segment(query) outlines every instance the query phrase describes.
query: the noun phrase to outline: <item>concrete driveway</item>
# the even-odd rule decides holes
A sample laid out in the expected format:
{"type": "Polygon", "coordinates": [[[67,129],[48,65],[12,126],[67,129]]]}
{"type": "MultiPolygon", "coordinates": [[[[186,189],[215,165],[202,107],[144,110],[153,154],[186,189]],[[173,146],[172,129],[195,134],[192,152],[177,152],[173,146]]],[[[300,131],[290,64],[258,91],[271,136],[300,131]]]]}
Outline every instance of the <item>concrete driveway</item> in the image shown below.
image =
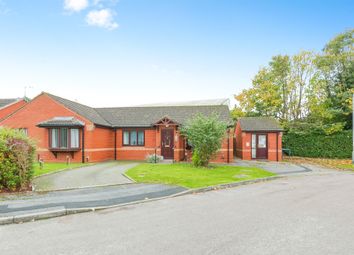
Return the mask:
{"type": "Polygon", "coordinates": [[[1,253],[6,255],[17,254],[166,254],[186,254],[279,255],[318,255],[329,254],[352,255],[354,250],[353,238],[354,234],[354,174],[349,172],[332,172],[293,175],[270,182],[250,185],[229,189],[184,196],[131,206],[91,213],[80,214],[23,224],[0,226],[0,241],[1,253]]]}
{"type": "Polygon", "coordinates": [[[60,172],[48,175],[46,175],[36,178],[33,182],[36,191],[45,191],[54,190],[69,189],[89,187],[110,185],[125,184],[133,182],[122,174],[129,169],[137,165],[139,163],[121,162],[107,162],[105,163],[101,163],[90,166],[60,172]]]}

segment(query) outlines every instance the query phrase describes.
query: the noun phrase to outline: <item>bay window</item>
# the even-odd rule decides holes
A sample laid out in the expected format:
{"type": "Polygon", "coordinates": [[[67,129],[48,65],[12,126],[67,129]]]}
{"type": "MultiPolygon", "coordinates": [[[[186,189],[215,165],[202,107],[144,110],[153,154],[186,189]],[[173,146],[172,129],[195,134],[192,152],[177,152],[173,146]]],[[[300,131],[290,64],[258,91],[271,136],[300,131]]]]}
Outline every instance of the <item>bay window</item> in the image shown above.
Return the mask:
{"type": "Polygon", "coordinates": [[[75,128],[51,128],[53,129],[49,129],[50,135],[50,142],[49,147],[53,149],[61,149],[65,150],[72,149],[79,149],[80,145],[79,138],[79,129],[75,128]]]}

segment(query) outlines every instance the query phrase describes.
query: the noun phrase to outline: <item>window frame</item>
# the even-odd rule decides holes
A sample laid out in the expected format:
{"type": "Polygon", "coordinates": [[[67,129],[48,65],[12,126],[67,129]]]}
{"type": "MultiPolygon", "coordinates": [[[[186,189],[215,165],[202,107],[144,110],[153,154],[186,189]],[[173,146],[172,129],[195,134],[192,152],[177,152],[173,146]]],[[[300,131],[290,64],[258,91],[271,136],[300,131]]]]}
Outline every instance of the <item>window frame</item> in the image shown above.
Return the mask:
{"type": "Polygon", "coordinates": [[[59,129],[59,149],[68,149],[71,147],[69,147],[71,142],[71,138],[69,128],[64,127],[59,129]],[[66,143],[66,146],[63,146],[64,143],[66,143]],[[66,138],[65,140],[65,136],[66,134],[66,138]],[[65,131],[67,132],[64,132],[65,131]]]}
{"type": "Polygon", "coordinates": [[[48,146],[50,150],[63,151],[72,151],[79,150],[81,149],[80,128],[74,127],[53,127],[48,129],[48,138],[49,136],[48,143],[49,141],[49,146],[48,146]],[[78,131],[78,147],[71,147],[71,130],[73,129],[77,129],[78,131]],[[62,147],[61,143],[61,139],[62,129],[67,129],[67,147],[62,147]],[[58,130],[58,142],[57,147],[52,147],[52,131],[54,130],[58,130]]]}
{"type": "Polygon", "coordinates": [[[22,127],[17,129],[19,130],[18,131],[22,132],[24,135],[28,137],[28,128],[22,127]]]}
{"type": "Polygon", "coordinates": [[[52,149],[60,149],[60,129],[58,128],[52,128],[50,129],[49,130],[49,148],[52,149]],[[58,137],[57,142],[57,146],[55,147],[51,146],[53,145],[53,131],[56,130],[57,130],[58,137]]]}
{"type": "Polygon", "coordinates": [[[127,147],[144,147],[145,145],[145,129],[139,128],[126,128],[122,130],[122,146],[127,147]],[[137,144],[136,145],[132,145],[131,142],[131,134],[132,132],[136,132],[136,140],[137,144]],[[129,133],[129,140],[128,144],[125,144],[124,141],[124,133],[127,132],[129,133]],[[139,132],[142,132],[143,134],[143,144],[139,144],[139,132]]]}
{"type": "Polygon", "coordinates": [[[128,130],[123,130],[122,133],[122,145],[125,146],[130,146],[130,131],[128,130]],[[128,143],[125,143],[125,138],[124,134],[127,133],[128,133],[128,143]]]}

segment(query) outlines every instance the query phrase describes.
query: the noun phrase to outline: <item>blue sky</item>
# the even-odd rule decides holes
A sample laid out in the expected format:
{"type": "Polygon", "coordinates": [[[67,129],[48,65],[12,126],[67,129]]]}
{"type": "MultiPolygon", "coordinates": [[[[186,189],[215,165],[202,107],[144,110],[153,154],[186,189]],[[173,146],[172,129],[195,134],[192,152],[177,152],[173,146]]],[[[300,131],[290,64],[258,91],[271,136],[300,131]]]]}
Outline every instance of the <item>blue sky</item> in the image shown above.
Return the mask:
{"type": "Polygon", "coordinates": [[[266,65],[272,56],[278,54],[292,54],[302,50],[321,50],[327,41],[340,32],[354,27],[354,1],[284,1],[192,0],[5,0],[0,0],[0,98],[24,96],[24,86],[29,86],[27,95],[32,97],[41,92],[45,91],[93,106],[119,106],[171,101],[180,101],[216,98],[231,98],[243,89],[250,87],[252,78],[261,66],[266,65]]]}

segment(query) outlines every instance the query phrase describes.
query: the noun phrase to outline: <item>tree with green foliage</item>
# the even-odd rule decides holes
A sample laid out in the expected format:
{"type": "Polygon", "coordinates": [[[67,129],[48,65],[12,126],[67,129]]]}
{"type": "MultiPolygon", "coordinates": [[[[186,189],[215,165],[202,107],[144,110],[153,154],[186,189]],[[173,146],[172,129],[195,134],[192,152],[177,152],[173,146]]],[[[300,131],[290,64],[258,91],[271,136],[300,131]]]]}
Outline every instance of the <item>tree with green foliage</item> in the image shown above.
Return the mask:
{"type": "Polygon", "coordinates": [[[0,190],[4,189],[12,191],[25,189],[28,188],[33,176],[33,163],[34,157],[35,147],[33,143],[22,131],[11,129],[4,128],[0,128],[0,190]]]}
{"type": "Polygon", "coordinates": [[[318,79],[326,94],[326,98],[324,104],[329,115],[328,122],[335,123],[341,123],[349,129],[351,126],[351,116],[352,112],[351,105],[352,93],[354,93],[354,29],[340,34],[333,39],[324,47],[323,52],[317,56],[316,63],[318,70],[318,79]]]}
{"type": "Polygon", "coordinates": [[[219,121],[218,117],[215,115],[209,117],[199,114],[194,117],[188,121],[186,125],[182,126],[181,130],[181,134],[187,138],[189,143],[192,147],[192,161],[194,166],[199,167],[208,167],[209,162],[222,146],[222,142],[225,137],[225,135],[227,128],[227,124],[223,122],[219,121]]]}
{"type": "Polygon", "coordinates": [[[281,110],[282,103],[281,92],[278,86],[272,82],[272,74],[269,68],[262,68],[253,80],[253,86],[251,89],[245,90],[235,98],[239,101],[239,114],[245,112],[244,116],[262,116],[262,115],[278,117],[281,110]]]}
{"type": "Polygon", "coordinates": [[[232,114],[235,119],[241,116],[271,116],[280,120],[285,127],[296,127],[298,122],[315,124],[315,126],[320,126],[326,134],[336,132],[346,128],[351,128],[351,104],[352,94],[354,91],[354,52],[353,50],[354,40],[353,36],[354,30],[349,30],[337,36],[328,43],[321,53],[316,53],[307,51],[303,51],[292,56],[284,55],[274,56],[267,66],[260,69],[253,79],[251,88],[244,90],[239,94],[235,96],[238,104],[232,114]]]}

